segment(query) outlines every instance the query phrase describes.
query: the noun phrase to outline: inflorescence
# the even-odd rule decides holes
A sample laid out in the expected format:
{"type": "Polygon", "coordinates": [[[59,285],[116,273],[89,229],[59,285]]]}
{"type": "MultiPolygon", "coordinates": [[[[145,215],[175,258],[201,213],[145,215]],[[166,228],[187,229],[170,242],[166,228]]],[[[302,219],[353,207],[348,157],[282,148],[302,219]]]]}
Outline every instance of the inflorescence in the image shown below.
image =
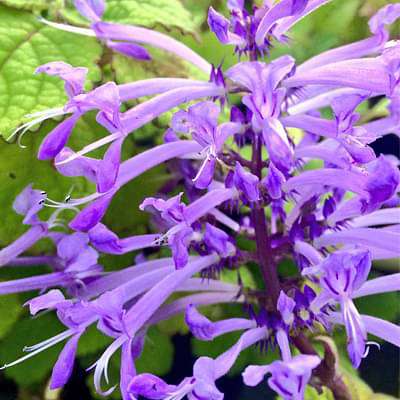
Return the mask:
{"type": "Polygon", "coordinates": [[[210,8],[208,15],[209,27],[223,45],[232,46],[240,61],[228,70],[213,66],[179,41],[157,31],[101,21],[106,4],[101,0],[75,0],[76,9],[91,22],[88,29],[44,21],[52,27],[95,37],[112,50],[143,61],[152,57],[143,44],[161,48],[194,65],[208,77],[204,81],[178,78],[155,78],[119,85],[110,81],[88,92],[84,90],[87,69],[55,61],[38,67],[35,71],[63,79],[68,100],[64,107],[38,113],[35,119],[15,131],[15,136],[48,118],[67,116],[42,142],[37,158],[52,161],[60,174],[71,177],[82,176],[96,184],[96,192],[83,198],[68,198],[64,203],[48,199],[46,193],[29,186],[14,201],[14,209],[29,228],[19,239],[0,251],[0,265],[49,265],[51,273],[0,283],[0,294],[38,290],[42,293],[27,303],[33,316],[43,310],[54,310],[66,329],[61,334],[26,349],[28,354],[4,367],[10,367],[60,342],[66,341],[52,372],[51,389],[63,387],[71,375],[79,339],[92,324],[114,341],[93,366],[96,392],[107,396],[114,388],[102,389],[102,378],[114,353],[121,350],[120,389],[124,400],[147,399],[224,399],[215,382],[228,372],[243,349],[257,345],[266,350],[277,345],[282,358],[267,365],[249,365],[243,372],[244,385],[256,386],[269,374],[268,385],[284,399],[303,399],[307,383],[319,390],[326,385],[338,399],[350,399],[349,391],[335,366],[316,351],[310,337],[315,331],[329,336],[335,325],[345,325],[349,358],[356,369],[368,353],[370,333],[400,347],[400,327],[379,318],[360,314],[352,300],[361,297],[400,289],[400,273],[368,280],[372,261],[397,257],[399,252],[399,160],[392,156],[377,156],[369,145],[384,135],[400,132],[400,42],[390,40],[387,27],[400,17],[400,4],[388,4],[369,20],[371,37],[319,54],[298,66],[290,55],[264,62],[274,41],[290,43],[288,31],[293,25],[330,0],[265,0],[263,6],[246,9],[243,0],[228,0],[229,19],[210,8]],[[149,327],[182,312],[186,323],[196,338],[209,341],[228,332],[243,331],[236,344],[216,358],[199,357],[188,377],[176,386],[148,373],[136,374],[135,361],[141,354],[149,327]],[[129,182],[150,169],[175,159],[169,190],[141,201],[140,210],[152,213],[154,233],[120,238],[101,222],[115,194],[129,182]],[[162,114],[177,107],[162,143],[124,161],[120,151],[127,137],[162,114]],[[78,120],[91,110],[97,110],[97,122],[110,133],[77,152],[66,146],[78,120]],[[220,280],[222,269],[238,271],[249,261],[258,264],[265,287],[264,291],[220,280]],[[98,261],[100,253],[118,255],[145,249],[134,266],[106,274],[98,261]],[[211,321],[197,310],[203,305],[243,303],[243,317],[211,321]],[[357,106],[372,99],[386,97],[389,102],[387,117],[361,124],[357,106]],[[20,256],[43,237],[53,240],[56,253],[34,257],[20,256]],[[280,276],[277,266],[284,257],[293,259],[299,271],[294,278],[280,276]],[[256,242],[256,251],[242,250],[236,241],[239,236],[256,242]],[[144,97],[150,98],[121,113],[122,103],[144,97]],[[102,159],[91,158],[85,154],[108,145],[102,159]],[[39,217],[42,207],[55,209],[48,221],[39,217]],[[321,160],[319,169],[304,168],[310,160],[321,160]],[[162,246],[170,249],[171,257],[157,256],[162,246]],[[73,219],[66,224],[64,210],[73,210],[73,219]],[[292,127],[302,132],[301,139],[291,136],[292,127]],[[245,158],[242,147],[251,147],[251,156],[245,158]],[[330,110],[332,118],[325,118],[322,110],[330,110]],[[167,301],[177,291],[182,297],[167,301]]]}

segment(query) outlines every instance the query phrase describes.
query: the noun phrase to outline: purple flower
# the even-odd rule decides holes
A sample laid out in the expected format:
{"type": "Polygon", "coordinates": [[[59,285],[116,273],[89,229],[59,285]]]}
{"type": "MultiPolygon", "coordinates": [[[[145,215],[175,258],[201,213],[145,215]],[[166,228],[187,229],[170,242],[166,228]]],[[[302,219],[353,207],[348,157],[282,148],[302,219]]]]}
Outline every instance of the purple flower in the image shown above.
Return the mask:
{"type": "MultiPolygon", "coordinates": [[[[119,118],[119,110],[121,102],[117,85],[112,82],[107,83],[87,93],[84,92],[84,84],[87,72],[86,68],[76,68],[62,62],[52,62],[37,68],[36,73],[45,73],[48,75],[60,77],[65,83],[65,89],[69,99],[64,108],[64,113],[72,113],[72,115],[65,120],[46,136],[40,147],[39,151],[38,158],[44,160],[56,157],[64,148],[69,138],[76,123],[82,114],[92,109],[96,109],[100,110],[97,116],[98,122],[105,126],[110,132],[121,131],[122,127],[119,118]]],[[[106,163],[108,167],[115,169],[116,167],[108,161],[106,156],[106,163]]]]}
{"type": "Polygon", "coordinates": [[[189,108],[188,111],[180,111],[175,114],[172,120],[172,127],[175,131],[190,134],[202,147],[201,154],[205,159],[196,176],[193,180],[197,188],[202,189],[206,189],[210,184],[213,178],[216,162],[225,142],[230,136],[241,131],[241,124],[235,123],[225,123],[218,126],[218,117],[220,113],[220,108],[215,104],[211,102],[203,102],[189,108]]]}
{"type": "Polygon", "coordinates": [[[366,96],[354,95],[336,98],[332,103],[332,107],[335,113],[337,128],[337,133],[339,141],[346,149],[355,161],[359,163],[367,163],[375,159],[375,153],[371,148],[363,144],[363,139],[366,135],[362,128],[353,126],[359,118],[359,114],[354,112],[356,107],[364,100],[366,96]]]}
{"type": "Polygon", "coordinates": [[[41,66],[36,69],[35,73],[44,73],[51,76],[57,76],[64,81],[65,85],[65,90],[69,98],[71,99],[76,96],[82,94],[84,91],[84,85],[88,71],[87,68],[79,67],[73,67],[67,63],[61,62],[51,62],[41,66]]]}
{"type": "Polygon", "coordinates": [[[194,336],[199,339],[208,341],[212,340],[216,337],[229,332],[253,328],[255,327],[255,322],[251,320],[240,318],[233,318],[216,322],[212,322],[207,318],[198,312],[192,303],[187,307],[185,315],[185,321],[194,336]]]}
{"type": "Polygon", "coordinates": [[[268,381],[269,386],[285,400],[299,400],[304,399],[304,394],[306,386],[311,376],[312,372],[321,362],[318,356],[306,355],[298,355],[287,361],[275,361],[271,364],[267,366],[251,366],[247,367],[243,374],[244,383],[249,386],[255,386],[259,384],[267,373],[272,374],[268,381]]]}
{"type": "Polygon", "coordinates": [[[286,77],[291,74],[294,68],[294,60],[288,56],[284,56],[272,62],[268,65],[258,62],[243,62],[233,67],[227,72],[227,76],[234,81],[244,86],[250,91],[250,95],[245,95],[242,101],[252,113],[252,121],[253,129],[257,132],[262,131],[263,138],[271,159],[277,168],[284,172],[290,170],[293,164],[293,150],[283,126],[279,119],[281,113],[281,109],[285,96],[285,89],[279,87],[282,80],[286,77]]]}
{"type": "Polygon", "coordinates": [[[13,243],[6,247],[0,250],[0,267],[10,262],[32,246],[38,241],[43,238],[48,234],[48,225],[40,221],[37,214],[43,207],[46,197],[46,193],[41,191],[32,189],[32,185],[28,185],[16,198],[13,204],[13,207],[16,212],[24,217],[23,223],[31,226],[32,227],[13,243]]]}
{"type": "Polygon", "coordinates": [[[182,398],[186,395],[190,398],[197,399],[222,400],[224,396],[216,386],[215,381],[227,373],[231,368],[242,350],[252,345],[265,337],[266,333],[265,328],[255,328],[244,333],[236,344],[224,353],[214,360],[208,357],[202,357],[197,360],[193,368],[193,376],[189,378],[185,378],[180,385],[169,385],[159,378],[150,374],[144,374],[138,375],[131,381],[130,390],[134,395],[142,395],[149,399],[182,398]]]}
{"type": "MultiPolygon", "coordinates": [[[[235,192],[230,189],[225,190],[216,190],[212,191],[200,198],[195,202],[188,206],[181,202],[182,193],[172,198],[167,200],[152,198],[147,198],[139,207],[143,210],[148,209],[157,211],[169,228],[165,235],[161,236],[154,244],[160,244],[167,242],[172,251],[177,269],[184,267],[188,261],[189,253],[188,248],[194,231],[191,225],[204,215],[223,202],[232,198],[235,192]]],[[[222,249],[221,246],[213,247],[212,250],[223,251],[222,256],[227,256],[227,243],[222,249]]],[[[219,241],[223,238],[218,231],[209,232],[208,236],[211,234],[219,236],[219,241]]],[[[231,246],[228,250],[232,251],[231,246]]]]}
{"type": "MultiPolygon", "coordinates": [[[[314,300],[314,304],[324,305],[331,299],[340,303],[348,337],[348,351],[353,364],[357,369],[365,354],[366,338],[367,340],[366,330],[359,314],[351,299],[356,290],[360,288],[367,279],[371,266],[371,257],[369,251],[355,249],[353,252],[337,252],[332,254],[318,266],[318,273],[321,274],[320,283],[323,289],[322,293],[314,300]]],[[[302,272],[307,274],[307,271],[302,272]]]]}
{"type": "Polygon", "coordinates": [[[154,234],[133,236],[121,239],[113,232],[100,222],[88,232],[91,243],[97,250],[107,254],[122,254],[147,247],[151,247],[158,237],[158,235],[154,234]]]}
{"type": "MultiPolygon", "coordinates": [[[[30,277],[8,281],[0,283],[0,293],[4,294],[9,293],[14,293],[39,289],[44,290],[50,287],[58,286],[70,288],[73,291],[88,278],[95,276],[101,273],[102,267],[97,264],[98,254],[93,248],[88,245],[89,241],[88,235],[83,233],[78,232],[70,235],[63,235],[57,241],[57,256],[54,262],[54,266],[55,272],[42,275],[37,275],[30,277]]],[[[11,246],[16,246],[24,236],[12,244],[11,246]]],[[[43,235],[37,235],[36,240],[41,239],[43,235]]],[[[32,230],[31,233],[38,233],[32,230]]]]}
{"type": "Polygon", "coordinates": [[[108,385],[107,368],[114,353],[121,351],[119,386],[123,400],[134,400],[140,396],[152,399],[222,400],[224,396],[216,382],[229,371],[243,350],[254,345],[265,352],[277,347],[282,358],[268,365],[248,366],[243,374],[245,385],[256,386],[269,373],[268,385],[285,400],[303,400],[308,382],[344,392],[346,385],[326,355],[322,363],[311,340],[316,328],[329,337],[334,325],[344,325],[347,335],[347,350],[355,368],[368,353],[367,334],[372,334],[400,347],[400,328],[387,320],[360,314],[353,302],[359,297],[400,290],[400,274],[395,273],[368,279],[372,260],[397,258],[400,239],[398,158],[382,155],[376,158],[370,146],[378,137],[399,132],[400,43],[390,40],[388,26],[400,18],[400,5],[388,4],[371,18],[369,38],[323,52],[299,65],[288,55],[267,62],[265,58],[274,40],[289,43],[287,32],[293,25],[330,0],[267,0],[250,10],[243,0],[227,0],[229,19],[209,8],[208,25],[221,43],[234,46],[239,57],[248,57],[225,71],[222,63],[215,67],[185,45],[167,35],[145,28],[102,21],[106,6],[104,0],[75,0],[76,9],[90,22],[90,29],[44,21],[48,26],[100,39],[105,46],[126,56],[144,60],[151,59],[146,46],[160,48],[199,68],[207,79],[153,78],[118,85],[110,81],[85,92],[86,68],[76,68],[62,62],[50,62],[36,71],[63,79],[68,100],[64,107],[40,112],[13,133],[23,132],[46,119],[70,114],[44,140],[39,151],[39,159],[55,159],[55,167],[63,176],[84,178],[96,186],[95,192],[78,199],[68,195],[63,202],[53,200],[29,186],[15,199],[14,209],[31,228],[12,244],[0,250],[0,266],[17,267],[47,265],[52,271],[0,283],[0,295],[40,289],[41,295],[28,302],[32,315],[52,309],[67,330],[25,350],[29,353],[4,367],[11,367],[60,342],[67,340],[54,366],[50,384],[51,389],[64,387],[72,372],[79,339],[91,325],[113,340],[94,364],[94,386],[99,395],[108,396],[116,386],[102,390],[103,375],[108,385]],[[235,345],[215,358],[199,357],[189,375],[178,384],[171,384],[145,371],[137,375],[136,361],[141,355],[150,327],[182,313],[189,330],[198,340],[211,341],[229,332],[243,331],[235,345]],[[160,164],[168,178],[158,192],[141,200],[140,209],[154,214],[146,234],[128,236],[113,231],[101,222],[115,194],[125,185],[160,164]],[[174,112],[163,142],[123,161],[121,154],[126,137],[165,113],[174,112]],[[96,121],[110,133],[75,151],[66,146],[79,117],[91,110],[97,110],[96,121]],[[103,253],[114,257],[138,250],[132,266],[104,273],[99,261],[103,253]],[[241,315],[231,318],[213,313],[211,319],[200,313],[197,308],[221,303],[244,305],[241,315]],[[389,99],[388,115],[369,122],[360,104],[389,99]],[[56,249],[40,256],[20,256],[43,237],[50,237],[56,249]],[[284,275],[280,262],[293,259],[298,274],[284,275]],[[56,209],[47,220],[40,220],[38,214],[44,206],[56,209]],[[86,156],[107,144],[101,159],[86,156]],[[121,113],[122,104],[137,99],[136,105],[121,113]],[[327,106],[332,110],[332,118],[324,117],[327,106]],[[293,127],[302,137],[290,135],[293,127]],[[165,245],[172,255],[165,257],[165,245]]]}
{"type": "Polygon", "coordinates": [[[45,192],[33,189],[32,185],[28,185],[16,198],[13,204],[13,210],[20,215],[24,216],[23,223],[29,225],[34,225],[39,222],[37,214],[43,207],[46,196],[45,192]]]}

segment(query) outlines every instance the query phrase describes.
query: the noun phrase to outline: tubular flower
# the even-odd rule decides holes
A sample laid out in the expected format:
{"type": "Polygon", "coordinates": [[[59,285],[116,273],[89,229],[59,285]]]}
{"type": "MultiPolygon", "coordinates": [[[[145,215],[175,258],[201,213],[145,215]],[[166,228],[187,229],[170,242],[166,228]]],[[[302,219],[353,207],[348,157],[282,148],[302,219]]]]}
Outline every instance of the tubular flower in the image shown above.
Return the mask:
{"type": "Polygon", "coordinates": [[[373,261],[399,257],[400,230],[399,193],[400,184],[399,161],[395,156],[375,155],[371,144],[384,135],[400,132],[400,49],[398,41],[390,40],[389,28],[400,16],[399,4],[387,4],[369,20],[370,37],[320,54],[301,64],[287,54],[270,61],[265,57],[275,42],[289,42],[289,28],[330,0],[267,0],[250,11],[242,0],[227,0],[229,19],[211,7],[208,13],[208,25],[221,44],[232,46],[242,60],[226,70],[221,66],[215,67],[184,44],[163,33],[144,28],[104,21],[106,3],[102,0],[74,0],[78,12],[91,23],[89,29],[45,21],[50,27],[96,38],[111,50],[144,61],[151,59],[151,47],[161,48],[196,66],[204,75],[204,79],[154,78],[118,85],[111,81],[87,91],[87,69],[60,62],[49,62],[35,71],[63,80],[68,100],[63,108],[41,111],[14,133],[23,133],[48,118],[68,115],[46,137],[39,148],[39,160],[52,160],[58,173],[71,178],[82,177],[96,186],[92,193],[80,198],[68,197],[62,202],[49,199],[45,193],[27,186],[14,202],[14,208],[29,228],[19,239],[0,250],[0,267],[49,266],[48,272],[0,283],[0,294],[34,290],[40,292],[28,302],[31,314],[40,316],[41,311],[54,311],[66,329],[54,337],[24,349],[29,353],[4,367],[12,367],[56,344],[67,341],[54,366],[50,384],[52,389],[64,387],[71,375],[80,339],[91,325],[112,341],[93,365],[95,391],[107,397],[118,385],[103,389],[103,376],[108,385],[108,366],[114,354],[121,352],[119,387],[122,399],[221,400],[225,397],[216,382],[229,372],[242,352],[255,345],[264,353],[278,348],[279,358],[266,365],[247,365],[242,374],[246,386],[257,386],[269,373],[268,386],[285,400],[305,400],[307,385],[329,388],[339,399],[351,400],[351,395],[327,347],[324,355],[316,352],[311,339],[316,331],[333,338],[336,326],[345,326],[348,354],[355,369],[368,356],[368,333],[400,347],[400,327],[377,316],[364,315],[354,300],[364,296],[396,291],[400,289],[400,275],[395,273],[369,278],[373,261]],[[148,372],[135,371],[151,326],[181,314],[192,335],[205,342],[232,332],[241,332],[238,341],[216,358],[200,357],[180,384],[171,384],[148,372]],[[112,231],[112,217],[103,220],[116,195],[123,196],[122,188],[155,167],[165,167],[166,184],[134,205],[129,197],[123,205],[150,213],[151,219],[135,235],[112,231]],[[169,111],[172,115],[162,142],[124,160],[122,148],[129,135],[169,111]],[[95,109],[97,122],[109,133],[77,150],[67,145],[80,116],[95,109]],[[133,265],[106,273],[98,262],[104,254],[116,257],[136,251],[133,265]],[[388,99],[387,116],[370,121],[363,111],[370,103],[383,97],[388,99]],[[201,306],[243,304],[228,317],[202,314],[201,306]],[[26,254],[42,237],[52,240],[53,250],[41,255],[26,254]],[[291,258],[295,267],[288,277],[279,264],[291,258]],[[43,207],[56,209],[46,221],[39,217],[43,207]],[[88,153],[107,145],[100,160],[88,153]]]}

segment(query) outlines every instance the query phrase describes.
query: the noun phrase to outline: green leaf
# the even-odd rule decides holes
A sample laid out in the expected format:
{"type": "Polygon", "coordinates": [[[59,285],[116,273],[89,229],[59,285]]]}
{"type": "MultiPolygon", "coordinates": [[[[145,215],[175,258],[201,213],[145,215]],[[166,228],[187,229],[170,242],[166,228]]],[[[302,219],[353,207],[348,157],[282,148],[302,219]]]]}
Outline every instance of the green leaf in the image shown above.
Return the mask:
{"type": "Polygon", "coordinates": [[[104,20],[128,24],[134,24],[149,27],[155,27],[159,25],[168,28],[177,28],[185,32],[189,32],[194,33],[196,29],[196,25],[192,18],[191,14],[183,5],[181,1],[177,0],[108,0],[106,11],[104,15],[104,20]]]}
{"type": "Polygon", "coordinates": [[[355,300],[356,307],[362,315],[363,314],[374,316],[390,321],[395,321],[399,313],[399,297],[398,293],[394,292],[389,292],[370,296],[362,297],[355,300]]]}
{"type": "Polygon", "coordinates": [[[164,168],[160,166],[145,173],[123,187],[114,198],[105,217],[105,224],[115,231],[123,233],[124,236],[134,234],[144,233],[145,225],[148,221],[149,217],[148,213],[139,210],[139,206],[144,198],[154,194],[165,183],[168,176],[164,172],[164,168]],[[130,201],[127,203],[127,198],[130,201]]]}
{"type": "MultiPolygon", "coordinates": [[[[14,325],[12,330],[0,343],[0,360],[1,364],[11,362],[25,355],[21,350],[26,346],[35,344],[52,337],[63,331],[63,328],[54,315],[47,314],[35,319],[23,318],[14,325]]],[[[62,344],[58,344],[31,358],[18,365],[5,369],[5,375],[9,378],[14,379],[18,385],[24,387],[41,382],[48,376],[55,362],[62,347],[62,344]]]]}
{"type": "Polygon", "coordinates": [[[40,23],[35,16],[29,13],[0,6],[0,135],[7,138],[18,125],[28,120],[25,115],[46,109],[63,106],[66,99],[62,81],[56,77],[48,77],[43,74],[34,75],[35,69],[42,64],[52,61],[63,61],[75,66],[82,66],[90,68],[88,85],[100,78],[99,69],[95,62],[100,58],[101,47],[95,39],[57,30],[40,23]]]}
{"type": "Polygon", "coordinates": [[[79,357],[86,356],[97,353],[104,349],[111,343],[111,339],[103,334],[97,329],[96,325],[91,325],[80,338],[79,343],[78,349],[77,353],[79,357]]]}
{"type": "Polygon", "coordinates": [[[136,366],[138,373],[142,373],[146,372],[161,376],[166,374],[170,371],[173,362],[174,348],[170,337],[164,333],[163,333],[156,327],[150,328],[146,337],[145,347],[141,356],[136,362],[136,366]]]}
{"type": "Polygon", "coordinates": [[[22,306],[19,300],[18,295],[14,294],[3,296],[0,297],[0,313],[1,317],[0,322],[0,338],[3,338],[8,332],[18,319],[20,314],[22,310],[22,306]]]}
{"type": "Polygon", "coordinates": [[[42,10],[48,8],[49,4],[48,0],[0,0],[0,4],[11,7],[19,9],[31,10],[36,11],[42,10]]]}

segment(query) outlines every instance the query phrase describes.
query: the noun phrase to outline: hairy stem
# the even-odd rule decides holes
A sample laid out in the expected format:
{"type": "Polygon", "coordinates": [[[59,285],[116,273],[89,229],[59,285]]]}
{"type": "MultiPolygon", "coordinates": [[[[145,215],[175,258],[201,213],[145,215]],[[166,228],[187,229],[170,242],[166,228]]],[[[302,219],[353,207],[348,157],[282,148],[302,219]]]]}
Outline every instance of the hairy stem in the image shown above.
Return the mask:
{"type": "MultiPolygon", "coordinates": [[[[280,291],[280,284],[276,266],[272,254],[271,242],[268,233],[266,219],[263,207],[259,204],[255,204],[252,213],[252,220],[255,231],[255,236],[257,248],[257,253],[260,266],[266,288],[267,294],[275,308],[276,306],[280,291]]],[[[259,177],[260,180],[262,176],[263,161],[262,160],[262,147],[261,138],[254,134],[252,165],[252,173],[259,177]]]]}

